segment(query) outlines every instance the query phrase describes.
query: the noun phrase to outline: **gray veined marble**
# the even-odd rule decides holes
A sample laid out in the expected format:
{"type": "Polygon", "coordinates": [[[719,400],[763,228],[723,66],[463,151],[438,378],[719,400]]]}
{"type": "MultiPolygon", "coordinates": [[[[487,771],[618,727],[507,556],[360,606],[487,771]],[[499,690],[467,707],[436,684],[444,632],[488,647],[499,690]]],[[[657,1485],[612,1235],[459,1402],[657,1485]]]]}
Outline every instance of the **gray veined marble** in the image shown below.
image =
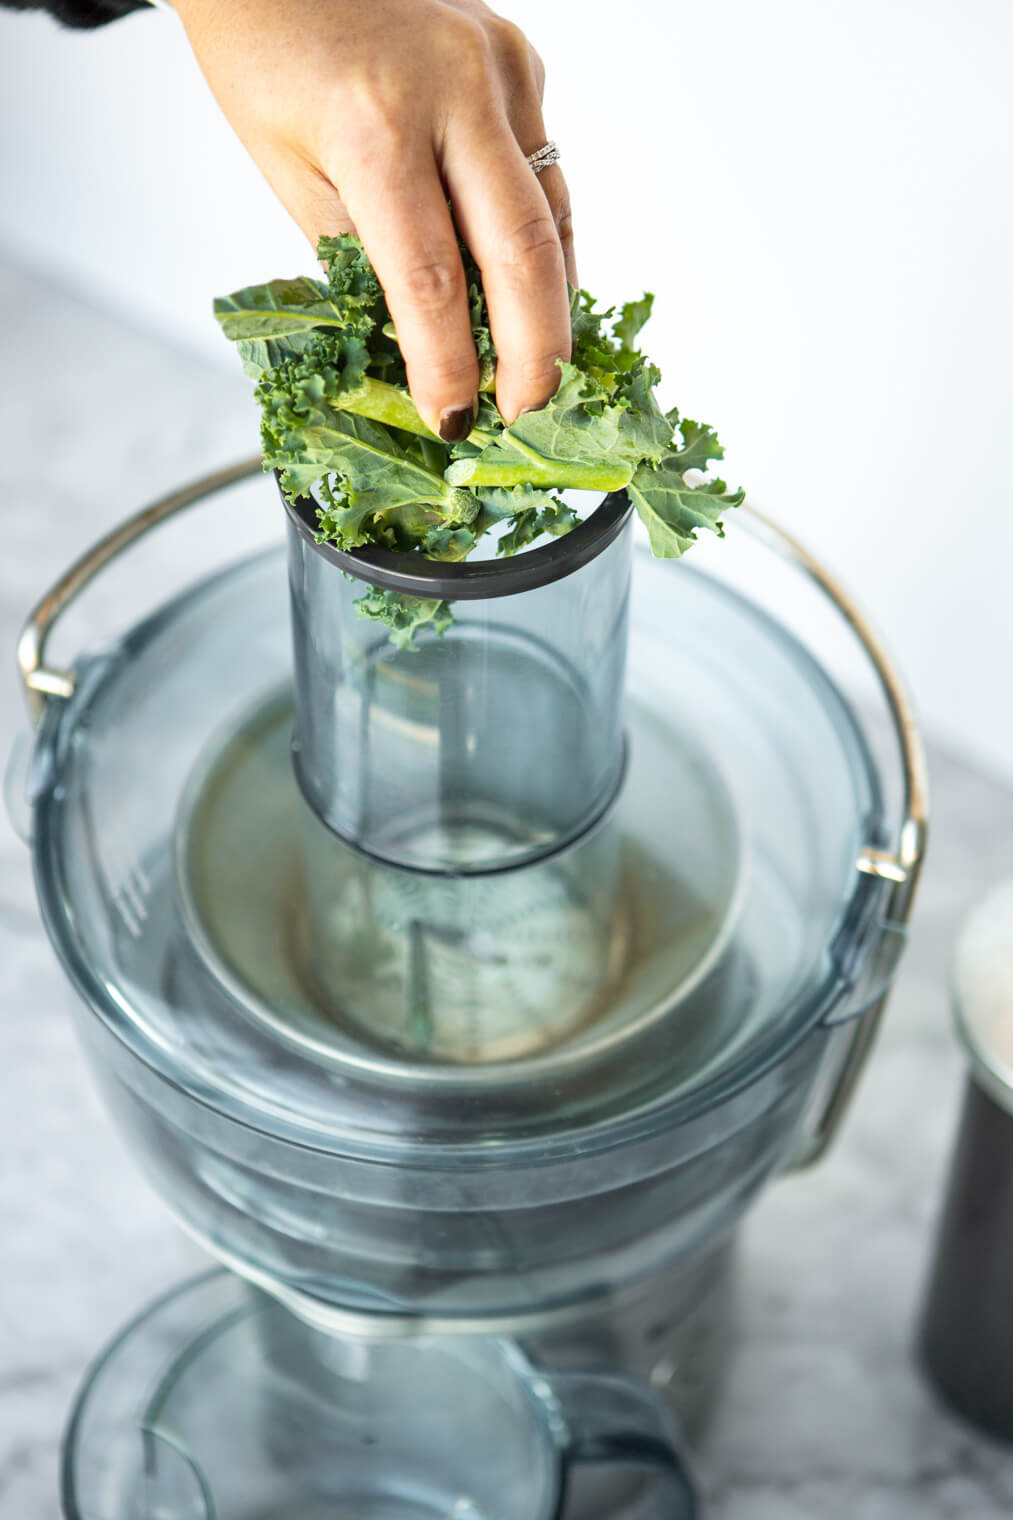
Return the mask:
{"type": "MultiPolygon", "coordinates": [[[[995,1520],[1013,1513],[1013,1451],[984,1440],[940,1409],[912,1364],[910,1347],[962,1078],[962,1060],[951,1036],[946,991],[948,957],[960,917],[991,883],[1013,871],[1013,793],[935,753],[933,839],[908,956],[881,1042],[837,1149],[819,1169],[778,1183],[758,1206],[745,1230],[743,1332],[728,1390],[699,1458],[711,1520],[995,1520]]],[[[106,1119],[75,1046],[68,1015],[72,996],[37,919],[25,848],[3,820],[0,824],[0,1135],[0,1277],[0,1515],[5,1520],[41,1520],[58,1515],[57,1446],[69,1402],[86,1364],[118,1326],[151,1296],[192,1268],[192,1257],[106,1119]]],[[[0,262],[0,324],[5,336],[4,388],[0,416],[4,551],[0,558],[0,647],[9,650],[26,607],[78,551],[139,503],[195,475],[254,451],[257,428],[246,385],[0,262]],[[76,398],[70,407],[52,394],[52,353],[61,351],[60,393],[76,398]]],[[[69,649],[130,602],[123,580],[95,594],[84,622],[67,633],[69,649]]],[[[0,747],[5,753],[24,718],[10,658],[0,663],[0,747]]],[[[150,561],[161,580],[187,577],[194,543],[183,538],[150,561]]]]}

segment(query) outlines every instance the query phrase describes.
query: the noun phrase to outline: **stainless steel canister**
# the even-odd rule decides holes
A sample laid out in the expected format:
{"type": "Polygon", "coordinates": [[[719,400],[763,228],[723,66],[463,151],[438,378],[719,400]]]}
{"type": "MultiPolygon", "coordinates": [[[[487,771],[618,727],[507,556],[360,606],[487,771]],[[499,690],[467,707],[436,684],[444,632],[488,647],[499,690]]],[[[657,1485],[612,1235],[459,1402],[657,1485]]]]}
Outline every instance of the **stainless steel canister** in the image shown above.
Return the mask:
{"type": "Polygon", "coordinates": [[[967,921],[957,946],[954,984],[957,1028],[969,1058],[970,1069],[956,1146],[952,1161],[920,1335],[920,1352],[929,1375],[946,1400],[964,1416],[995,1436],[1013,1442],[1013,879],[994,889],[967,921]]]}

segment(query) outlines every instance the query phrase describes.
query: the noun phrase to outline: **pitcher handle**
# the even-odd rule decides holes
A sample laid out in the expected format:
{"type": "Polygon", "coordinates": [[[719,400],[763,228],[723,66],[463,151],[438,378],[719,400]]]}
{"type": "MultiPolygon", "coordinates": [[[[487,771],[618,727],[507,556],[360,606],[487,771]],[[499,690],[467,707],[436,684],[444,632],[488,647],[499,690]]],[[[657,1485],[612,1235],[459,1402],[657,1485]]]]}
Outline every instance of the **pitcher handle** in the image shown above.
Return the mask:
{"type": "Polygon", "coordinates": [[[563,1483],[557,1520],[565,1518],[570,1474],[578,1466],[604,1465],[643,1472],[651,1481],[646,1496],[635,1512],[638,1520],[695,1520],[698,1510],[696,1490],[680,1447],[674,1423],[658,1398],[647,1387],[623,1375],[604,1372],[551,1373],[548,1381],[568,1431],[563,1454],[563,1483]]]}

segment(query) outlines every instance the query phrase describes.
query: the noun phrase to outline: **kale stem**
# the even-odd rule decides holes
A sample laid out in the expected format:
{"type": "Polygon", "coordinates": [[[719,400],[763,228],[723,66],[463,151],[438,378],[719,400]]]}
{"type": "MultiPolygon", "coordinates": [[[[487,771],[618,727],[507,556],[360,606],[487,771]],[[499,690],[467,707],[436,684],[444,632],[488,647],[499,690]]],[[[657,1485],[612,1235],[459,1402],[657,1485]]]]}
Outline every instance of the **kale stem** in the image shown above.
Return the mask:
{"type": "MultiPolygon", "coordinates": [[[[607,491],[623,488],[632,477],[633,468],[622,462],[596,464],[577,461],[546,458],[507,430],[505,436],[512,448],[527,457],[519,461],[467,458],[455,460],[445,471],[443,478],[450,486],[487,487],[509,487],[527,484],[558,489],[581,489],[607,491]]],[[[328,398],[334,406],[389,426],[396,427],[443,446],[422,420],[407,390],[367,375],[356,390],[328,398]]],[[[469,436],[473,443],[486,448],[497,436],[477,427],[469,436]]]]}
{"type": "Polygon", "coordinates": [[[356,390],[328,397],[329,402],[336,407],[429,439],[436,438],[421,418],[409,393],[405,390],[367,375],[356,390]]]}
{"type": "Polygon", "coordinates": [[[527,444],[508,427],[504,431],[504,438],[508,440],[513,449],[523,454],[528,458],[539,468],[544,464],[546,456],[527,444]]]}
{"type": "MultiPolygon", "coordinates": [[[[408,391],[367,375],[355,390],[326,397],[331,405],[381,423],[399,428],[428,440],[433,440],[445,452],[446,446],[431,431],[421,418],[408,391]]],[[[475,427],[469,435],[469,441],[483,448],[494,442],[498,434],[475,427]]]]}
{"type": "Polygon", "coordinates": [[[632,467],[624,462],[594,463],[546,458],[537,454],[530,462],[488,459],[460,459],[453,462],[445,472],[444,478],[453,486],[465,486],[479,491],[484,487],[510,487],[527,484],[546,488],[609,491],[620,489],[629,483],[633,473],[632,467]]]}

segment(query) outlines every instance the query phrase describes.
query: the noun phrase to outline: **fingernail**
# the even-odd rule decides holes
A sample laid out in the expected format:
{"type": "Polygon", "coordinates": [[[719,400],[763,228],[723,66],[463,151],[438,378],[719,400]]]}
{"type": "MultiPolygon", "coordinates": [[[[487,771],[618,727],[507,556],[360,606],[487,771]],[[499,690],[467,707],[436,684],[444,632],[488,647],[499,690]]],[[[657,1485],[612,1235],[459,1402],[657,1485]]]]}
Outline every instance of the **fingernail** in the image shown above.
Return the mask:
{"type": "Polygon", "coordinates": [[[470,406],[442,411],[439,422],[439,434],[444,443],[455,444],[464,440],[472,430],[477,416],[477,402],[473,402],[470,406]]]}

